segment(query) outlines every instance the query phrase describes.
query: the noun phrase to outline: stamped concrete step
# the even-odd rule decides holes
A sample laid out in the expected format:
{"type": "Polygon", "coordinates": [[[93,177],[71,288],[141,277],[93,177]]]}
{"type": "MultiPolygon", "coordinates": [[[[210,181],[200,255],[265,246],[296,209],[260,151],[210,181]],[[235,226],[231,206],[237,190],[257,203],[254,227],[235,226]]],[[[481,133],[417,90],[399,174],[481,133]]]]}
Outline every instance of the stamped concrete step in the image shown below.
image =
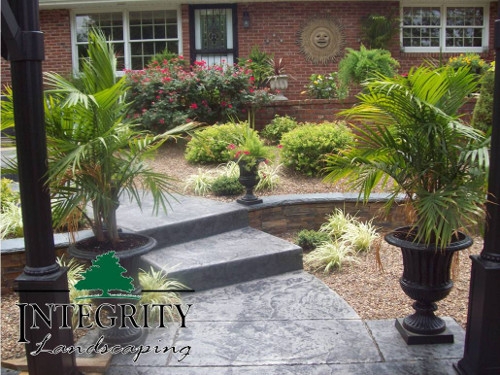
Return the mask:
{"type": "Polygon", "coordinates": [[[153,203],[150,196],[143,200],[142,213],[138,209],[136,203],[122,202],[117,212],[118,220],[120,227],[127,231],[138,232],[154,237],[158,242],[157,247],[167,246],[198,239],[224,232],[248,226],[248,210],[238,205],[233,205],[202,198],[192,197],[175,196],[166,214],[161,212],[157,215],[152,215],[153,203]]]}
{"type": "Polygon", "coordinates": [[[163,269],[167,271],[170,277],[182,282],[190,288],[199,291],[267,277],[302,269],[302,249],[291,243],[261,231],[249,227],[245,227],[207,237],[154,250],[142,256],[142,266],[147,269],[151,266],[157,269],[163,269]]]}

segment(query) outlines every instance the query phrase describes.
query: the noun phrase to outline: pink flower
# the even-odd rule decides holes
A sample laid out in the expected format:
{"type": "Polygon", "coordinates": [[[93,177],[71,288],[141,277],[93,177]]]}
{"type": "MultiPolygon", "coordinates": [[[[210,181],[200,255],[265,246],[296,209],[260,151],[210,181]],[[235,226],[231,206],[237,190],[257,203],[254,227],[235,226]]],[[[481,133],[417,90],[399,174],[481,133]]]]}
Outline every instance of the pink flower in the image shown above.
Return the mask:
{"type": "Polygon", "coordinates": [[[198,108],[197,104],[196,103],[192,103],[190,106],[190,109],[194,109],[194,110],[198,108]]]}
{"type": "Polygon", "coordinates": [[[236,145],[234,144],[230,144],[226,147],[230,150],[232,150],[236,149],[236,145]]]}
{"type": "Polygon", "coordinates": [[[283,145],[279,144],[277,147],[277,148],[282,149],[283,147],[283,145]]]}
{"type": "Polygon", "coordinates": [[[159,123],[163,125],[164,123],[165,125],[165,121],[163,118],[159,120],[159,123]]]}

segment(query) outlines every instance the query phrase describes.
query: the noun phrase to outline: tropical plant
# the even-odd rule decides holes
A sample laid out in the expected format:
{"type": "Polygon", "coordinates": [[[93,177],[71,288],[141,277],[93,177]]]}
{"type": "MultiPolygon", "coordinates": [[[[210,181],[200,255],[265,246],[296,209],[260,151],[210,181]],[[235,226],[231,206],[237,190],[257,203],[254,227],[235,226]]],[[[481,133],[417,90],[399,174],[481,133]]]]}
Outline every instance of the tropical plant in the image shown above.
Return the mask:
{"type": "Polygon", "coordinates": [[[246,169],[250,170],[255,166],[264,161],[273,157],[273,155],[269,148],[261,140],[257,132],[247,125],[243,133],[243,139],[236,144],[231,142],[227,147],[229,151],[230,158],[239,164],[243,164],[246,169]]]}
{"type": "Polygon", "coordinates": [[[345,56],[339,63],[338,77],[340,82],[344,87],[348,87],[352,83],[359,84],[379,74],[390,77],[394,76],[399,65],[399,64],[391,55],[389,51],[382,49],[367,49],[365,46],[361,45],[359,51],[350,48],[346,48],[347,53],[345,56]]]}
{"type": "Polygon", "coordinates": [[[102,31],[94,30],[89,36],[88,58],[81,63],[83,67],[78,85],[57,74],[50,73],[46,74],[46,83],[48,87],[46,99],[46,118],[47,140],[49,155],[49,173],[48,178],[53,196],[53,209],[57,218],[62,222],[78,216],[75,212],[81,213],[90,225],[97,241],[117,244],[120,238],[116,217],[120,197],[126,195],[140,206],[143,195],[149,190],[154,202],[154,213],[161,208],[166,210],[171,187],[169,175],[155,172],[145,163],[145,158],[153,153],[174,131],[155,136],[139,131],[135,124],[125,120],[125,113],[129,105],[125,100],[126,87],[126,78],[115,78],[116,60],[112,45],[107,43],[102,31]],[[85,209],[89,203],[92,207],[92,214],[88,215],[85,209]]]}
{"type": "Polygon", "coordinates": [[[240,61],[238,62],[250,70],[254,79],[254,85],[259,88],[264,88],[267,83],[268,77],[272,75],[272,68],[268,62],[272,56],[265,52],[260,50],[258,46],[253,46],[251,50],[250,55],[246,58],[238,60],[240,61]]]}
{"type": "Polygon", "coordinates": [[[361,28],[362,34],[362,42],[372,49],[387,49],[394,36],[398,34],[400,29],[399,25],[399,21],[397,18],[389,16],[375,14],[371,14],[362,20],[362,24],[361,28]]]}
{"type": "Polygon", "coordinates": [[[326,181],[335,181],[345,177],[352,188],[358,189],[365,202],[378,184],[392,193],[387,203],[389,209],[402,193],[407,206],[413,214],[413,227],[416,231],[415,241],[433,245],[440,249],[445,247],[452,241],[455,231],[463,229],[483,218],[483,206],[486,194],[485,181],[489,158],[488,151],[489,142],[481,132],[460,122],[457,113],[469,94],[475,90],[476,84],[466,68],[455,69],[445,66],[436,69],[423,66],[410,70],[407,77],[392,77],[379,75],[377,79],[367,82],[365,92],[358,96],[360,103],[341,113],[361,125],[355,126],[358,141],[342,153],[330,155],[327,160],[327,172],[326,181]]]}

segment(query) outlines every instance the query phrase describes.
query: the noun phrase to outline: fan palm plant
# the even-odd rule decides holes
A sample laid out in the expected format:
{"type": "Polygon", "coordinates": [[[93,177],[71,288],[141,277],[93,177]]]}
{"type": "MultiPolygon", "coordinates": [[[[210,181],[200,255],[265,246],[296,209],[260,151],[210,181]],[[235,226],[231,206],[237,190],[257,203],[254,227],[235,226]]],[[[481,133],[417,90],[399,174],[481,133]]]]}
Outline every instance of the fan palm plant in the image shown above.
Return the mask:
{"type": "Polygon", "coordinates": [[[411,70],[406,77],[399,76],[392,78],[382,76],[366,83],[366,91],[358,96],[361,103],[341,113],[364,125],[356,127],[359,142],[342,154],[329,156],[326,180],[331,181],[346,177],[353,187],[358,189],[365,200],[379,183],[392,192],[388,205],[388,209],[400,194],[404,195],[414,217],[414,227],[417,231],[415,240],[441,248],[449,244],[456,230],[464,228],[483,217],[483,204],[485,200],[485,181],[489,158],[488,150],[489,142],[482,133],[462,123],[457,113],[469,94],[474,91],[476,84],[466,69],[454,70],[448,67],[436,68],[422,66],[411,70]]]}
{"type": "Polygon", "coordinates": [[[116,213],[119,203],[119,198],[124,194],[141,206],[141,200],[145,191],[149,191],[153,197],[155,213],[161,208],[166,210],[171,188],[169,176],[154,172],[145,162],[145,158],[153,152],[168,138],[181,129],[177,128],[165,134],[154,136],[141,131],[124,116],[129,103],[124,100],[127,88],[125,78],[117,79],[115,75],[116,61],[112,46],[108,44],[102,32],[94,30],[89,35],[88,58],[82,61],[82,72],[76,81],[68,80],[57,74],[46,74],[46,83],[49,87],[46,93],[46,121],[49,156],[49,181],[53,198],[53,216],[58,223],[64,223],[71,219],[82,215],[90,223],[97,241],[116,244],[120,237],[116,220],[116,213]],[[85,208],[90,204],[92,208],[92,215],[87,215],[85,208]]]}
{"type": "Polygon", "coordinates": [[[367,90],[359,96],[360,104],[343,112],[351,118],[365,123],[363,127],[358,127],[359,139],[356,145],[342,154],[329,156],[327,181],[347,177],[354,187],[358,189],[366,201],[374,188],[379,184],[389,188],[392,194],[388,202],[388,207],[392,206],[399,194],[405,195],[407,207],[413,215],[412,226],[399,228],[385,236],[386,242],[401,247],[403,262],[403,274],[400,280],[401,287],[408,296],[416,301],[413,305],[415,313],[395,322],[396,327],[407,344],[453,343],[453,335],[446,333],[446,322],[433,314],[437,307],[435,303],[448,295],[453,285],[450,276],[451,261],[454,252],[467,248],[472,244],[472,239],[462,232],[483,217],[483,207],[486,197],[485,183],[489,157],[488,148],[489,142],[482,133],[460,122],[457,112],[466,98],[475,88],[476,84],[467,69],[454,70],[448,67],[434,69],[423,66],[411,70],[407,77],[390,78],[381,76],[376,80],[366,83],[367,90]]]}

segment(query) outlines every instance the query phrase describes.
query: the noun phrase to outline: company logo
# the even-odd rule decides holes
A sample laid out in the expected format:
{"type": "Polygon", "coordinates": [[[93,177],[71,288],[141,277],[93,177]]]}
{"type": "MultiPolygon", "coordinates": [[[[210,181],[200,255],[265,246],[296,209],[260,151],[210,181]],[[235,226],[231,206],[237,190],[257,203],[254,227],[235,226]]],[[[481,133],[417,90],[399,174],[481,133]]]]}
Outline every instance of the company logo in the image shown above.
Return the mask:
{"type": "Polygon", "coordinates": [[[126,277],[122,275],[127,271],[119,262],[119,259],[114,250],[98,256],[92,261],[92,265],[80,275],[84,277],[75,284],[75,289],[80,290],[101,290],[101,294],[83,296],[77,297],[77,299],[100,298],[112,298],[116,299],[125,298],[140,299],[140,296],[130,294],[135,289],[132,277],[126,277]],[[124,292],[129,294],[111,294],[111,290],[124,292]]]}
{"type": "MultiPolygon", "coordinates": [[[[190,345],[179,348],[159,345],[162,339],[158,339],[157,345],[145,344],[138,345],[126,344],[111,344],[106,342],[106,333],[118,330],[137,329],[162,329],[167,327],[165,315],[175,315],[179,316],[179,321],[171,324],[180,324],[180,328],[186,328],[186,319],[192,304],[170,303],[141,303],[141,295],[133,294],[135,290],[134,279],[124,275],[127,271],[120,263],[119,259],[114,251],[95,256],[91,266],[81,273],[81,279],[75,283],[74,288],[79,291],[89,291],[90,294],[74,298],[80,303],[46,303],[44,307],[34,303],[17,303],[20,312],[19,327],[19,343],[29,343],[29,330],[37,330],[45,326],[52,329],[54,324],[58,324],[57,329],[98,329],[100,334],[96,342],[86,347],[75,345],[55,345],[50,342],[52,335],[48,332],[41,341],[35,344],[36,350],[31,351],[29,355],[36,356],[42,353],[57,355],[62,353],[91,354],[133,354],[132,361],[136,362],[144,353],[165,354],[172,353],[181,361],[190,354],[190,345]],[[55,314],[62,314],[63,319],[55,319],[55,314]],[[74,319],[67,319],[67,315],[72,315],[74,319]],[[100,304],[99,299],[107,299],[100,304]],[[71,320],[75,322],[72,327],[71,320]],[[87,301],[93,300],[93,304],[87,301]]],[[[153,293],[195,292],[192,290],[142,290],[140,294],[153,293]]]]}

